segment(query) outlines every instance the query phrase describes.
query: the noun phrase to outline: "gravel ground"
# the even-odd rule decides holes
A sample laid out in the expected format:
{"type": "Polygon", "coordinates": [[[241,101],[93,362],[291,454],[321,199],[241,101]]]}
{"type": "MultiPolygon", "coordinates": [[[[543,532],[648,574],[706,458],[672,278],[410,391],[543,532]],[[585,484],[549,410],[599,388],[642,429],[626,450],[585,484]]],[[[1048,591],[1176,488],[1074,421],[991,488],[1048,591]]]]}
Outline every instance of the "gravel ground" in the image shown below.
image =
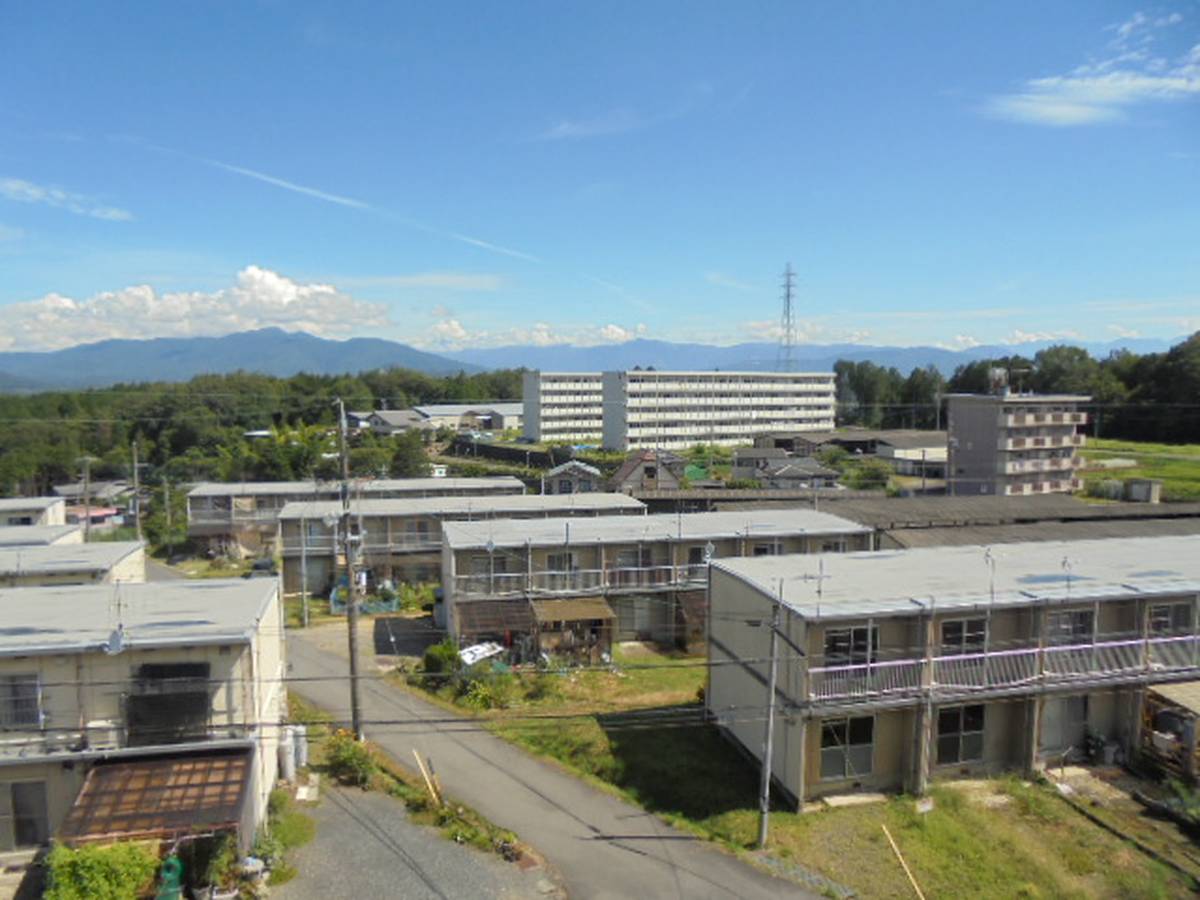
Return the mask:
{"type": "Polygon", "coordinates": [[[311,843],[292,852],[292,863],[299,870],[295,880],[272,890],[271,896],[285,900],[328,900],[341,897],[422,899],[431,898],[503,898],[507,900],[540,900],[561,895],[542,868],[524,871],[496,856],[448,841],[435,830],[411,823],[401,802],[383,794],[323,786],[319,804],[304,809],[317,823],[317,835],[311,843]]]}

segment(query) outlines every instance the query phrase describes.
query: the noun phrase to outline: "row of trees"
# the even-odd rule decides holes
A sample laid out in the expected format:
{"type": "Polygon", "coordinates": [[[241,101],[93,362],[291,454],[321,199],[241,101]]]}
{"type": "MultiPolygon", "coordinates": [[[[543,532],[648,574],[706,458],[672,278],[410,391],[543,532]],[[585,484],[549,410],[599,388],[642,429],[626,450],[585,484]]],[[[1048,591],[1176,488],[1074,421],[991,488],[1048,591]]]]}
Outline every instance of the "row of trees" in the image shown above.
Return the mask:
{"type": "MultiPolygon", "coordinates": [[[[514,399],[520,395],[520,372],[511,370],[438,378],[396,368],[352,376],[318,376],[303,374],[288,378],[241,373],[197,377],[188,382],[120,385],[102,389],[0,396],[0,493],[47,493],[53,485],[79,479],[81,458],[91,456],[93,478],[129,478],[132,471],[132,445],[137,440],[141,461],[149,465],[143,476],[176,480],[300,479],[337,474],[335,398],[342,397],[348,409],[403,408],[424,403],[514,399]],[[269,431],[269,437],[246,437],[251,431],[269,431]]],[[[362,433],[353,437],[350,458],[354,474],[408,475],[424,468],[424,457],[419,436],[391,438],[362,433]]]]}
{"type": "Polygon", "coordinates": [[[1172,443],[1200,443],[1200,332],[1163,353],[1141,355],[1122,350],[1098,361],[1081,348],[1062,345],[1043,349],[1030,358],[1017,354],[960,365],[947,381],[934,367],[914,369],[907,377],[897,370],[865,362],[839,361],[836,366],[840,423],[875,428],[933,428],[944,423],[944,410],[939,410],[940,397],[947,393],[982,393],[988,391],[991,368],[1007,370],[1011,388],[1039,393],[1064,393],[1091,396],[1094,428],[1100,436],[1172,443]]]}

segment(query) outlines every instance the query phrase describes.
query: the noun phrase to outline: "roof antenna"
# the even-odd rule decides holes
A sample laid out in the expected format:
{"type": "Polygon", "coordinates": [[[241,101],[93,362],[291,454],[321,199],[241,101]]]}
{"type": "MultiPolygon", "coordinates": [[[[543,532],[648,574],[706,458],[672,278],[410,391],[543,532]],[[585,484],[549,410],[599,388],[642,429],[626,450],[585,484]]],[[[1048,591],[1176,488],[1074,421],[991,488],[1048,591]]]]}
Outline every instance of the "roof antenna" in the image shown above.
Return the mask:
{"type": "Polygon", "coordinates": [[[996,560],[990,547],[985,547],[984,560],[989,569],[989,584],[990,602],[994,607],[995,599],[995,576],[996,560]]]}
{"type": "Polygon", "coordinates": [[[125,647],[125,638],[123,628],[122,602],[119,583],[114,583],[113,596],[115,603],[116,617],[117,623],[102,648],[106,655],[114,656],[122,652],[125,647]]]}
{"type": "Polygon", "coordinates": [[[1071,596],[1072,576],[1072,561],[1066,556],[1064,556],[1061,564],[1063,569],[1066,574],[1066,579],[1067,597],[1069,600],[1071,596]]]}

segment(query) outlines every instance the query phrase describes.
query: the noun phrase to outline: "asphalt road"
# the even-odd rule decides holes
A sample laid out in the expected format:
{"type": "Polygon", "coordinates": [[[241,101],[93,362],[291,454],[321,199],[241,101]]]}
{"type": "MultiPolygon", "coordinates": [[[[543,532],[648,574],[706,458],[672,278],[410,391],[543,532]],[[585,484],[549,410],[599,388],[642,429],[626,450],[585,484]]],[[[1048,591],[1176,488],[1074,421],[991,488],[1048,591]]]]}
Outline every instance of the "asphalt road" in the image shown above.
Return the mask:
{"type": "Polygon", "coordinates": [[[152,582],[156,582],[178,580],[184,578],[183,574],[176,570],[162,563],[147,556],[146,563],[146,573],[147,581],[152,582]]]}
{"type": "MultiPolygon", "coordinates": [[[[511,830],[539,851],[561,875],[571,897],[604,900],[612,898],[740,898],[756,900],[814,896],[791,883],[765,874],[711,844],[672,828],[653,815],[599,790],[502,740],[405,691],[376,679],[364,679],[361,692],[366,735],[402,763],[411,764],[413,748],[431,759],[448,794],[473,807],[496,824],[511,830]]],[[[341,677],[347,673],[346,658],[317,648],[310,639],[294,632],[287,641],[292,678],[341,677]]],[[[344,718],[349,707],[347,683],[343,680],[293,681],[289,689],[344,718]]]]}
{"type": "Polygon", "coordinates": [[[298,878],[270,892],[272,897],[284,900],[329,900],[333,898],[402,898],[406,900],[450,900],[491,897],[509,900],[540,900],[555,893],[540,869],[524,871],[492,854],[448,841],[433,829],[411,823],[402,802],[383,794],[323,786],[319,805],[302,807],[317,823],[316,837],[311,843],[292,852],[291,862],[298,870],[298,878]]]}

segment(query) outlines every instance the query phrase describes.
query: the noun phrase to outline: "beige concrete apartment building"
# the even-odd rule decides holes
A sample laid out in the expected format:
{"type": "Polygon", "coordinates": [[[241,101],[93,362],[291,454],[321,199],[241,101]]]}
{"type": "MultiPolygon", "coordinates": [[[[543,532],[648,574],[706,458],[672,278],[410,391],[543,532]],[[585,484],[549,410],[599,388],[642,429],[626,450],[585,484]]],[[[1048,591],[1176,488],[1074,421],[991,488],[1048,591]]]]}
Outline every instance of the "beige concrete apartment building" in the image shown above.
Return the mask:
{"type": "Polygon", "coordinates": [[[0,526],[53,526],[66,524],[66,501],[61,497],[37,497],[33,498],[8,498],[0,499],[0,526]]]}
{"type": "Polygon", "coordinates": [[[774,431],[826,430],[834,427],[835,399],[835,377],[833,373],[801,373],[636,370],[602,373],[603,445],[606,449],[625,450],[643,447],[682,449],[698,444],[738,445],[752,442],[756,434],[774,431]]]}
{"type": "Polygon", "coordinates": [[[780,787],[799,803],[827,794],[860,790],[924,790],[930,778],[1033,770],[1095,744],[1119,755],[1135,753],[1145,686],[1196,678],[1200,671],[1200,544],[1195,536],[1007,544],[996,548],[961,546],[874,553],[722,560],[713,564],[710,583],[710,681],[705,699],[711,716],[754,757],[762,759],[772,612],[778,605],[781,620],[773,776],[780,787]]]}
{"type": "Polygon", "coordinates": [[[140,583],[146,580],[145,544],[136,541],[27,546],[0,546],[0,587],[97,584],[102,583],[140,583]]]}
{"type": "MultiPolygon", "coordinates": [[[[474,522],[495,519],[645,515],[644,504],[625,495],[596,492],[565,495],[452,496],[411,499],[364,499],[351,502],[351,533],[361,564],[376,581],[409,582],[437,582],[441,570],[442,522],[459,520],[474,522]]],[[[283,559],[283,585],[286,593],[300,592],[302,583],[312,592],[328,591],[345,562],[339,531],[343,505],[338,500],[288,504],[279,514],[279,546],[283,559]]]]}
{"type": "MultiPolygon", "coordinates": [[[[288,503],[339,499],[341,488],[339,482],[291,481],[281,482],[204,483],[195,486],[187,495],[188,536],[218,553],[242,556],[273,552],[279,513],[288,503]]],[[[523,494],[526,488],[520,480],[510,476],[479,478],[449,478],[357,479],[351,482],[351,496],[375,498],[505,495],[523,494]]]]}
{"type": "Polygon", "coordinates": [[[246,847],[265,818],[267,799],[276,777],[279,724],[285,717],[283,616],[276,579],[0,589],[0,820],[0,862],[20,861],[55,835],[71,843],[140,838],[173,839],[181,833],[237,828],[246,847]],[[180,788],[134,796],[139,781],[180,788]],[[119,793],[126,803],[112,802],[119,793]]]}
{"type": "Polygon", "coordinates": [[[523,434],[528,440],[541,442],[598,443],[603,429],[601,377],[600,373],[543,372],[535,370],[526,372],[523,377],[523,434]]]}
{"type": "Polygon", "coordinates": [[[463,641],[502,638],[513,622],[530,622],[529,608],[560,598],[590,598],[606,605],[613,615],[613,637],[617,640],[645,639],[703,647],[708,561],[726,557],[871,550],[873,530],[833,515],[805,509],[772,509],[752,512],[713,512],[648,516],[632,521],[617,518],[512,520],[448,522],[443,525],[442,584],[451,632],[463,641]]]}
{"type": "Polygon", "coordinates": [[[1085,437],[1078,429],[1087,423],[1087,414],[1079,409],[1090,397],[1071,395],[1042,395],[997,393],[981,395],[948,395],[948,424],[947,491],[957,495],[991,494],[1013,496],[1049,493],[1068,493],[1082,489],[1082,481],[1075,475],[1078,465],[1077,450],[1085,444],[1085,437]]]}
{"type": "Polygon", "coordinates": [[[0,547],[65,545],[83,543],[82,529],[76,525],[28,526],[0,526],[0,547]]]}

